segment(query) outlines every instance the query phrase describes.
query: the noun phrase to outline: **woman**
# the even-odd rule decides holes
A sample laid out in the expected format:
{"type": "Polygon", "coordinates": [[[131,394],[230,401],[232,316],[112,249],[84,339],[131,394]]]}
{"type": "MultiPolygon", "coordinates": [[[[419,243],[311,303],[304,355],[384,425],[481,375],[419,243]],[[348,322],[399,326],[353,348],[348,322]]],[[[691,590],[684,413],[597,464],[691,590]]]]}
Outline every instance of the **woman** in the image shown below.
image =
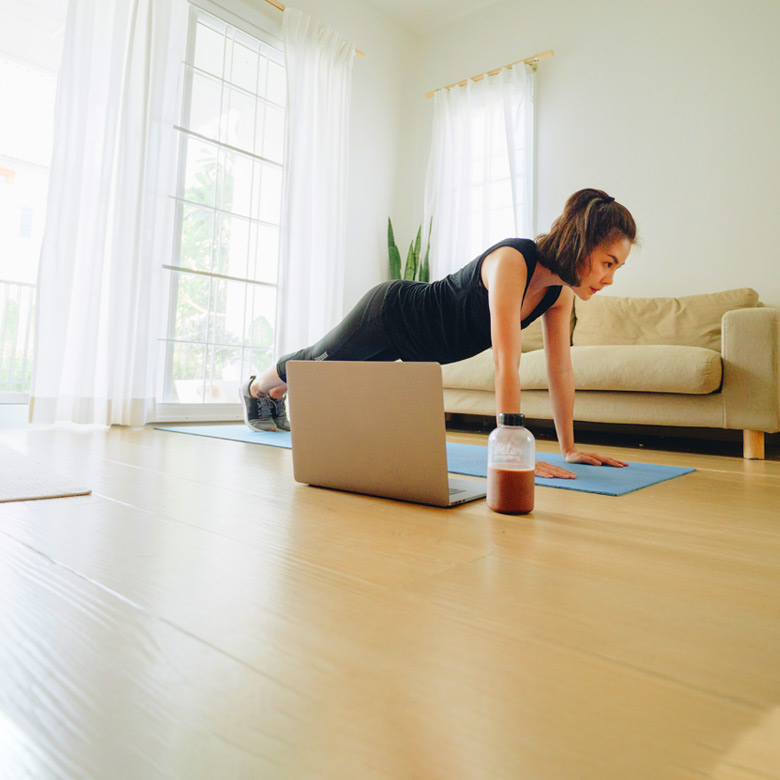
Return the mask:
{"type": "MultiPolygon", "coordinates": [[[[395,281],[383,283],[369,291],[345,319],[316,344],[283,357],[259,379],[252,377],[240,388],[247,424],[255,430],[290,430],[285,411],[286,365],[289,360],[403,360],[451,363],[494,347],[496,413],[520,413],[520,388],[521,330],[542,315],[544,342],[553,418],[562,454],[567,462],[620,467],[628,464],[609,457],[577,450],[573,434],[574,383],[570,357],[570,319],[575,295],[585,301],[613,282],[615,273],[625,262],[636,239],[636,224],[627,209],[601,190],[583,189],[570,197],[561,216],[554,222],[549,233],[536,239],[507,239],[493,246],[459,271],[434,283],[395,281]]],[[[536,476],[574,478],[573,472],[542,462],[536,462],[536,476]]]]}

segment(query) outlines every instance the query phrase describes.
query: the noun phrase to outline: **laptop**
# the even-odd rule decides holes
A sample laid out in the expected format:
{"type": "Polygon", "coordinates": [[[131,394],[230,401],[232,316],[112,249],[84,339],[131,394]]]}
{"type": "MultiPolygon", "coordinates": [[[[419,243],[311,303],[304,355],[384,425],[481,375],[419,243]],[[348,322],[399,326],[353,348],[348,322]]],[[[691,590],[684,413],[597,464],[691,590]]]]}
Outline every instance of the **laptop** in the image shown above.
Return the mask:
{"type": "Polygon", "coordinates": [[[291,425],[294,478],[301,483],[388,498],[443,507],[454,506],[486,497],[485,481],[457,480],[448,478],[441,366],[437,363],[311,361],[291,361],[287,364],[288,398],[291,425]]]}

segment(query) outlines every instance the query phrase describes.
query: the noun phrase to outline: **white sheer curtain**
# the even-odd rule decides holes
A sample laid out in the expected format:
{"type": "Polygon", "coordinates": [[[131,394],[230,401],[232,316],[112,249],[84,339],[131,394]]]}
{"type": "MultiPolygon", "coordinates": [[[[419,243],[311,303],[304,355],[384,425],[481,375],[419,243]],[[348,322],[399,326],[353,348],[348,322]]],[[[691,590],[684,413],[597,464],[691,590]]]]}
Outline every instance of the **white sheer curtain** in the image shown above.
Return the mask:
{"type": "Polygon", "coordinates": [[[284,13],[283,22],[287,85],[287,135],[284,197],[283,202],[276,347],[279,354],[299,349],[318,339],[340,319],[343,313],[343,294],[351,85],[354,44],[344,40],[339,33],[289,6],[284,13]]]}
{"type": "Polygon", "coordinates": [[[155,404],[155,345],[159,332],[161,259],[169,248],[171,218],[169,194],[174,192],[176,155],[174,129],[178,79],[186,41],[187,9],[185,0],[70,0],[55,112],[55,131],[47,215],[39,268],[35,364],[30,411],[31,422],[50,423],[59,420],[86,423],[142,425],[153,416],[155,404]]]}
{"type": "Polygon", "coordinates": [[[534,237],[534,71],[521,64],[461,87],[437,91],[434,96],[434,116],[431,149],[426,178],[424,221],[425,230],[431,223],[431,279],[440,278],[466,264],[493,243],[508,237],[534,237]]]}

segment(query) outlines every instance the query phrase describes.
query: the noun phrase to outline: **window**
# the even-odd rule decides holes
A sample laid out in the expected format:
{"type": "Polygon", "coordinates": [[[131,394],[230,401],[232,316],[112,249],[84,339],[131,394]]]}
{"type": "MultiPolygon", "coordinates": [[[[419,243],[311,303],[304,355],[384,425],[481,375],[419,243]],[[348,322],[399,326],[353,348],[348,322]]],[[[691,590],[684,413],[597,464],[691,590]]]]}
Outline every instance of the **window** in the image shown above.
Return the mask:
{"type": "Polygon", "coordinates": [[[4,119],[0,124],[0,403],[25,403],[29,397],[33,364],[35,291],[48,188],[50,156],[52,145],[56,73],[8,58],[0,58],[0,103],[4,119]]]}
{"type": "Polygon", "coordinates": [[[519,233],[516,222],[516,199],[513,194],[513,175],[518,196],[521,200],[517,211],[522,211],[522,196],[525,188],[522,181],[525,171],[510,164],[510,160],[523,160],[525,156],[523,145],[527,140],[520,132],[510,136],[515,148],[509,150],[503,103],[496,101],[471,116],[471,161],[470,170],[471,198],[471,242],[468,257],[476,257],[486,248],[507,237],[526,234],[531,226],[524,226],[519,233]]]}
{"type": "Polygon", "coordinates": [[[456,270],[499,240],[512,236],[534,236],[534,75],[531,69],[515,66],[462,86],[436,91],[431,151],[426,183],[426,204],[425,225],[432,217],[431,262],[434,276],[443,276],[456,270]]]}
{"type": "Polygon", "coordinates": [[[28,207],[21,207],[19,235],[23,238],[32,238],[33,209],[28,207]]]}
{"type": "Polygon", "coordinates": [[[174,240],[171,259],[164,264],[167,292],[166,330],[162,339],[159,401],[178,404],[229,403],[236,401],[236,389],[242,378],[263,372],[273,360],[285,129],[285,77],[282,52],[268,40],[264,40],[192,5],[182,91],[178,185],[175,195],[174,240]]]}

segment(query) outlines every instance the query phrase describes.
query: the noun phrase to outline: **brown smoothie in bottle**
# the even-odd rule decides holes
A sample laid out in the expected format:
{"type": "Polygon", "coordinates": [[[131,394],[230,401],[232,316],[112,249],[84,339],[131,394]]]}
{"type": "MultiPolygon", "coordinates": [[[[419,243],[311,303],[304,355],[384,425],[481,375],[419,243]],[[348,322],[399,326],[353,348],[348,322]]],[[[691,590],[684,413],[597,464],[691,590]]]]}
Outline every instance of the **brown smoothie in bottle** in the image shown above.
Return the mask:
{"type": "Polygon", "coordinates": [[[531,512],[534,507],[534,469],[513,469],[490,466],[488,470],[487,495],[487,504],[490,509],[499,513],[514,514],[523,514],[531,512]]]}

